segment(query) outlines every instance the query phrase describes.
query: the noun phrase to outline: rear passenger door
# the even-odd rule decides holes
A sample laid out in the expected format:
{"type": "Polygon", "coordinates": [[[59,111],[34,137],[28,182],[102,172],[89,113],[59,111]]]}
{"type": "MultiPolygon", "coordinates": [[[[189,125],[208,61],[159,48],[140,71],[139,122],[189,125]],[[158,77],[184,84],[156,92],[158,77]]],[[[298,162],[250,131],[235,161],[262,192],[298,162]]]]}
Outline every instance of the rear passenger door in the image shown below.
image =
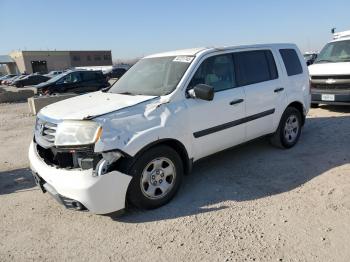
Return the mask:
{"type": "Polygon", "coordinates": [[[268,49],[262,50],[253,50],[234,53],[235,68],[237,76],[237,84],[244,89],[246,101],[246,135],[248,140],[274,132],[274,119],[276,112],[280,110],[280,106],[285,98],[284,90],[275,61],[276,61],[272,51],[268,49]]]}

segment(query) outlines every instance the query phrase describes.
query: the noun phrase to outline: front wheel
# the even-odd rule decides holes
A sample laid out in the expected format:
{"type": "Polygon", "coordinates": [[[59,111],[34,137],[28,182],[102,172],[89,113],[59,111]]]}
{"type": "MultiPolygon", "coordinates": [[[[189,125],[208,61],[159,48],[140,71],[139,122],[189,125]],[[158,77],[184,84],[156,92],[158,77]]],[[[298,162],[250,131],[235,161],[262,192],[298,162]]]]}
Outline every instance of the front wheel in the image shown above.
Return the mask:
{"type": "Polygon", "coordinates": [[[168,146],[158,146],[148,150],[139,157],[130,169],[129,174],[133,177],[130,184],[127,195],[128,201],[139,208],[150,209],[159,207],[169,202],[174,196],[178,190],[182,181],[183,173],[183,164],[181,159],[177,152],[168,146]]]}
{"type": "Polygon", "coordinates": [[[288,107],[283,114],[279,124],[279,126],[275,133],[272,136],[270,140],[271,144],[277,147],[282,148],[290,148],[294,146],[298,142],[301,132],[302,121],[300,111],[293,107],[288,107]]]}

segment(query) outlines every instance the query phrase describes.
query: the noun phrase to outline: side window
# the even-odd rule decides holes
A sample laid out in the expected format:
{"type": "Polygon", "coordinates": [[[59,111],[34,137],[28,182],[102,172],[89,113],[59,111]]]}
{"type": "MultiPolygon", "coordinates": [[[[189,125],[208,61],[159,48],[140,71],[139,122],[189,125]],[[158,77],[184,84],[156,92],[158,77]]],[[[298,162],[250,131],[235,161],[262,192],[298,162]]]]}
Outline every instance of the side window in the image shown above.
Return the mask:
{"type": "Polygon", "coordinates": [[[189,85],[189,90],[198,84],[205,84],[213,87],[215,92],[216,92],[232,88],[236,86],[235,82],[233,60],[232,59],[232,54],[226,54],[222,55],[219,55],[207,58],[200,66],[197,70],[191,81],[189,85]]]}
{"type": "Polygon", "coordinates": [[[87,72],[82,72],[83,80],[85,81],[89,81],[99,79],[99,78],[96,72],[92,71],[85,71],[87,72]]]}
{"type": "Polygon", "coordinates": [[[243,86],[271,80],[278,78],[278,74],[275,62],[271,51],[267,50],[257,50],[255,51],[247,51],[235,53],[234,56],[235,66],[237,74],[237,82],[239,86],[243,86]]]}
{"type": "Polygon", "coordinates": [[[69,74],[65,77],[64,76],[63,83],[73,83],[80,82],[81,80],[80,73],[78,72],[74,72],[69,74]]]}
{"type": "Polygon", "coordinates": [[[295,50],[293,49],[280,49],[279,51],[282,57],[288,76],[292,76],[294,75],[301,74],[303,71],[302,66],[300,62],[299,58],[295,50]]]}

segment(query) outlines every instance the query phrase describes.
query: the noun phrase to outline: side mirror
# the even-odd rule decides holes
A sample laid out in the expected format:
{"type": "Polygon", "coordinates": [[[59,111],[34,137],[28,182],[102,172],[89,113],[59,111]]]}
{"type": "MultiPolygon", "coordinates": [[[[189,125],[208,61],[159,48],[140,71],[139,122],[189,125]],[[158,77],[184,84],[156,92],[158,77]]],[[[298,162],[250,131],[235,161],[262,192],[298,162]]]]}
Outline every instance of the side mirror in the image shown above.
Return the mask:
{"type": "Polygon", "coordinates": [[[213,100],[214,96],[214,91],[213,87],[210,86],[205,84],[198,84],[191,90],[189,90],[189,94],[191,97],[200,99],[204,100],[209,101],[213,100]]]}

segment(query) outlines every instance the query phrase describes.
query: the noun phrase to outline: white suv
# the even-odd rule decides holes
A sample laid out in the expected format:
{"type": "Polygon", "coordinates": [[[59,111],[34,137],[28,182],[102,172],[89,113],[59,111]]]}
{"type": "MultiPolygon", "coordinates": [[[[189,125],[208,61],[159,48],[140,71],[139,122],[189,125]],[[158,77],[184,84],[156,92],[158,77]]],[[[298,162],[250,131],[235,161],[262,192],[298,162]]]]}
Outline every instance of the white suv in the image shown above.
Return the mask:
{"type": "Polygon", "coordinates": [[[178,190],[184,175],[189,173],[194,162],[202,158],[261,136],[270,135],[272,144],[288,149],[297,143],[310,105],[309,74],[302,55],[294,44],[267,44],[262,45],[216,48],[203,48],[175,51],[148,56],[140,60],[117,82],[111,88],[62,101],[43,108],[38,115],[35,128],[35,135],[29,149],[29,158],[34,177],[37,183],[44,192],[48,192],[67,207],[79,210],[88,210],[94,213],[103,214],[124,209],[126,202],[145,209],[158,207],[168,202],[178,190]]]}
{"type": "Polygon", "coordinates": [[[334,34],[334,40],[327,43],[318,56],[313,65],[309,66],[309,70],[311,78],[311,85],[312,107],[316,107],[320,104],[345,105],[350,105],[350,31],[345,31],[334,34]]]}

